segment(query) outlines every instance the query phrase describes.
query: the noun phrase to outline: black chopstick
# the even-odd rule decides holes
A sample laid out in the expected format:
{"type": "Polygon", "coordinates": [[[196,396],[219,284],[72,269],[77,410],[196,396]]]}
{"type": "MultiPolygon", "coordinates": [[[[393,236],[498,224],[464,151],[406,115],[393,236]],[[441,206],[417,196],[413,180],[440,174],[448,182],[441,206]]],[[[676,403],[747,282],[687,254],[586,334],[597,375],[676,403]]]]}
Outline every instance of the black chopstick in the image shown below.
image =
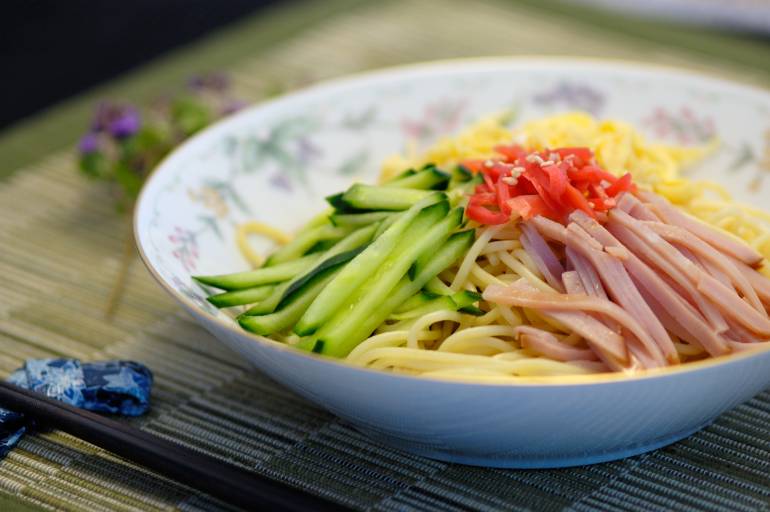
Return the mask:
{"type": "Polygon", "coordinates": [[[0,382],[0,405],[14,411],[23,413],[46,427],[59,429],[172,479],[221,499],[227,503],[251,510],[257,509],[297,511],[349,510],[344,506],[327,500],[197,452],[154,435],[127,425],[46,397],[6,382],[0,382]]]}

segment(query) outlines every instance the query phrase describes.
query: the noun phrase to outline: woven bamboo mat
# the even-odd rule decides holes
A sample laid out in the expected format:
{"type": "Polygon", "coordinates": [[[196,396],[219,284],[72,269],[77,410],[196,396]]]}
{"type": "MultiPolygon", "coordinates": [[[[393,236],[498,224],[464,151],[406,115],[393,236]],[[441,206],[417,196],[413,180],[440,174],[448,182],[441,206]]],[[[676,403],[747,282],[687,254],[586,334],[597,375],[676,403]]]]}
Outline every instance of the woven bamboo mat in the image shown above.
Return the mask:
{"type": "MultiPolygon", "coordinates": [[[[135,421],[141,428],[337,501],[367,510],[770,510],[770,393],[765,393],[726,414],[700,434],[662,450],[616,462],[583,468],[547,471],[506,471],[453,465],[406,455],[371,442],[343,423],[252,370],[184,315],[134,259],[123,298],[112,319],[104,318],[104,305],[120,265],[128,227],[98,185],[86,182],[75,171],[69,152],[47,155],[0,185],[0,273],[4,282],[0,298],[0,378],[5,376],[26,358],[64,356],[86,359],[124,358],[146,363],[156,374],[152,413],[135,421]]],[[[277,86],[292,87],[334,75],[405,62],[457,56],[500,54],[577,54],[651,60],[675,65],[684,64],[759,82],[769,79],[766,69],[699,58],[695,51],[603,30],[525,5],[510,6],[493,0],[471,4],[459,1],[401,0],[355,7],[312,26],[231,67],[240,94],[257,101],[277,86]]],[[[139,468],[61,432],[29,435],[0,464],[0,508],[76,510],[232,510],[225,504],[139,468]]]]}

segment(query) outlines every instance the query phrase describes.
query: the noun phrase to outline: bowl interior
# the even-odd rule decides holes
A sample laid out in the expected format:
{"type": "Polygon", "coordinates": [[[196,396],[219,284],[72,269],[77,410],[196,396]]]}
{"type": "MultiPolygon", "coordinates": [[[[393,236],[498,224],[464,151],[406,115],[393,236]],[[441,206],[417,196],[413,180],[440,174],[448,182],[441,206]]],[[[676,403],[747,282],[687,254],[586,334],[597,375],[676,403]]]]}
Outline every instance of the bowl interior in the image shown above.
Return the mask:
{"type": "Polygon", "coordinates": [[[284,230],[293,230],[325,208],[324,197],[345,188],[352,181],[375,181],[382,160],[393,153],[419,150],[486,114],[505,112],[514,123],[563,111],[585,110],[601,118],[617,118],[633,124],[652,140],[685,145],[702,144],[717,136],[721,145],[711,157],[688,171],[693,178],[720,181],[738,200],[761,206],[770,192],[770,179],[763,179],[770,167],[770,95],[760,90],[688,73],[631,63],[560,59],[489,59],[441,63],[388,70],[326,84],[248,109],[194,137],[165,160],[145,186],[137,208],[135,229],[145,260],[164,285],[191,308],[233,324],[233,319],[205,302],[206,293],[191,280],[190,274],[226,273],[249,268],[235,245],[235,226],[246,220],[259,220],[284,230]]]}

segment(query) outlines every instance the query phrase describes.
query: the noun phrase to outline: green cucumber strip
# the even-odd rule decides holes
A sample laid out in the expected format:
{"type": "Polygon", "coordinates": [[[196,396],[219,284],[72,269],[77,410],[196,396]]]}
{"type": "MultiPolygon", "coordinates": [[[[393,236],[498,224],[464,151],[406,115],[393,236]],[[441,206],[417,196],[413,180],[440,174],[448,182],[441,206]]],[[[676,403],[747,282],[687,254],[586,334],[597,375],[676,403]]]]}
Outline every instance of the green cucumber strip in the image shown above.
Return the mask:
{"type": "Polygon", "coordinates": [[[399,321],[415,318],[437,311],[444,310],[455,311],[458,309],[455,304],[449,296],[442,296],[432,300],[425,304],[419,307],[399,313],[393,312],[387,319],[399,321]]]}
{"type": "Polygon", "coordinates": [[[311,303],[327,284],[331,281],[338,270],[332,267],[314,276],[300,292],[292,295],[291,299],[271,314],[256,316],[243,315],[238,318],[239,324],[248,331],[261,335],[268,335],[288,329],[296,322],[311,303]]]}
{"type": "Polygon", "coordinates": [[[221,293],[207,297],[207,301],[218,308],[223,308],[236,306],[256,303],[268,297],[274,289],[274,285],[263,285],[257,287],[221,293]]]}
{"type": "Polygon", "coordinates": [[[414,169],[408,169],[397,175],[387,182],[387,183],[411,176],[418,173],[416,172],[419,172],[414,169]]]}
{"type": "Polygon", "coordinates": [[[374,235],[374,239],[377,239],[381,235],[405,213],[403,211],[398,213],[393,213],[387,218],[382,221],[381,222],[377,230],[374,235]]]}
{"type": "Polygon", "coordinates": [[[425,291],[421,291],[408,299],[395,310],[394,313],[403,313],[420,307],[439,297],[440,296],[425,291]]]}
{"type": "MultiPolygon", "coordinates": [[[[378,225],[375,224],[355,231],[340,241],[326,253],[320,256],[320,266],[327,260],[345,252],[359,248],[369,243],[378,225]]],[[[304,272],[298,274],[291,280],[283,283],[274,289],[273,294],[268,298],[252,307],[243,314],[246,315],[261,315],[272,313],[283,300],[287,290],[300,280],[317,268],[316,266],[311,268],[306,268],[304,272]]]]}
{"type": "Polygon", "coordinates": [[[476,306],[468,306],[461,308],[457,311],[475,316],[482,316],[486,313],[485,312],[476,306]]]}
{"type": "Polygon", "coordinates": [[[470,307],[482,297],[479,294],[467,291],[461,291],[449,296],[440,296],[427,301],[417,307],[407,310],[405,309],[405,305],[411,301],[407,301],[392,314],[390,315],[389,319],[396,320],[404,320],[419,317],[437,311],[444,310],[455,311],[470,307]]]}
{"type": "Polygon", "coordinates": [[[385,219],[394,215],[392,212],[370,212],[369,213],[347,214],[340,214],[336,213],[331,215],[330,218],[331,223],[336,226],[350,226],[359,227],[368,225],[385,219]]]}
{"type": "Polygon", "coordinates": [[[342,197],[342,201],[350,207],[359,209],[374,210],[386,210],[393,211],[406,210],[419,201],[427,197],[432,193],[431,191],[391,187],[375,186],[359,184],[355,184],[346,191],[342,197]]]}
{"type": "MultiPolygon", "coordinates": [[[[414,279],[415,275],[419,273],[420,269],[426,265],[426,264],[434,255],[430,252],[426,252],[418,257],[409,269],[408,276],[410,279],[414,279]]],[[[462,220],[463,208],[456,208],[461,211],[459,214],[462,220]]]]}
{"type": "Polygon", "coordinates": [[[322,292],[308,309],[294,328],[295,332],[301,336],[305,336],[313,333],[329,318],[330,318],[347,299],[379,266],[389,255],[413,220],[424,208],[443,200],[445,196],[440,193],[434,192],[427,197],[420,201],[402,215],[361,253],[348,263],[329,285],[322,292]]]}
{"type": "Polygon", "coordinates": [[[327,251],[337,243],[337,240],[322,240],[317,242],[304,253],[307,255],[327,251]]]}
{"type": "Polygon", "coordinates": [[[405,233],[399,244],[373,275],[358,289],[353,297],[319,330],[318,339],[324,341],[324,352],[343,357],[363,339],[352,339],[349,334],[355,330],[357,325],[365,322],[368,317],[376,314],[379,307],[405,274],[415,259],[425,252],[432,252],[446,240],[462,221],[462,210],[454,210],[447,215],[447,203],[440,203],[424,210],[405,233]]]}
{"type": "Polygon", "coordinates": [[[316,276],[327,273],[328,270],[335,268],[351,260],[365,249],[365,245],[361,247],[335,255],[326,259],[313,269],[298,279],[294,280],[286,290],[278,306],[278,310],[286,303],[292,301],[295,294],[298,293],[311,282],[315,280],[316,276]]]}
{"type": "Polygon", "coordinates": [[[428,281],[424,287],[424,289],[426,292],[438,295],[450,295],[454,293],[448,285],[447,285],[437,277],[435,277],[428,281]]]}
{"type": "Polygon", "coordinates": [[[462,290],[452,295],[451,298],[459,310],[470,307],[481,299],[483,297],[479,293],[466,290],[462,290]]]}
{"type": "MultiPolygon", "coordinates": [[[[367,337],[399,306],[410,297],[416,293],[429,281],[465,255],[475,240],[475,233],[473,229],[453,234],[436,252],[430,265],[426,266],[421,274],[417,275],[414,280],[403,278],[373,315],[360,324],[351,335],[352,339],[359,340],[350,344],[350,350],[367,337]]],[[[304,350],[326,354],[325,344],[315,335],[303,339],[297,346],[304,350]]]]}
{"type": "Polygon", "coordinates": [[[242,316],[261,315],[269,314],[275,311],[285,292],[293,281],[285,281],[274,288],[272,294],[267,298],[259,302],[240,315],[242,316]]]}
{"type": "Polygon", "coordinates": [[[459,182],[466,182],[472,179],[474,175],[474,173],[462,165],[457,165],[452,172],[452,180],[459,182]]]}
{"type": "Polygon", "coordinates": [[[297,235],[292,241],[280,248],[267,259],[264,266],[267,267],[293,260],[301,257],[318,242],[328,240],[339,240],[351,232],[353,228],[341,227],[336,227],[330,224],[326,224],[311,229],[297,235]]]}
{"type": "Polygon", "coordinates": [[[295,233],[297,236],[310,230],[316,228],[320,226],[329,224],[329,217],[333,211],[331,209],[327,209],[327,210],[313,217],[295,233]]]}
{"type": "Polygon", "coordinates": [[[413,175],[395,180],[387,183],[382,186],[386,187],[407,188],[411,189],[436,190],[445,190],[450,180],[450,175],[447,174],[435,167],[430,167],[413,175]]]}
{"type": "Polygon", "coordinates": [[[203,284],[230,291],[251,288],[262,285],[276,283],[288,280],[315,264],[320,259],[320,254],[313,254],[292,261],[266,268],[264,267],[249,271],[222,275],[206,276],[192,276],[195,280],[203,284]]]}

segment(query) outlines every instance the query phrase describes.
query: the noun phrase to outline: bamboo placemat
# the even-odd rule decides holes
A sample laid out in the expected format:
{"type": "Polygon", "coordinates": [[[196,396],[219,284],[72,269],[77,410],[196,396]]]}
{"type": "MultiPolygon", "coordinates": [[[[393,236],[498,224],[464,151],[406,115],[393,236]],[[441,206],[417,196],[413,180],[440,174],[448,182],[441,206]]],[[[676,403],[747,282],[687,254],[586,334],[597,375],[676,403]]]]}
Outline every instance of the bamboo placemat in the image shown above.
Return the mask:
{"type": "MultiPolygon", "coordinates": [[[[0,270],[4,283],[0,299],[0,378],[5,376],[26,358],[66,356],[92,360],[110,358],[133,359],[146,363],[156,374],[152,413],[134,421],[142,428],[352,506],[377,510],[766,510],[770,509],[770,394],[766,393],[722,416],[715,424],[687,440],[655,452],[612,463],[576,469],[545,471],[509,471],[452,465],[403,454],[369,441],[340,420],[299,398],[252,370],[184,315],[135,259],[123,298],[112,319],[104,318],[104,304],[118,270],[127,234],[127,220],[117,216],[103,189],[77,175],[69,151],[42,156],[38,153],[35,162],[20,169],[4,167],[5,174],[18,170],[0,186],[0,270]]],[[[199,63],[201,69],[226,63],[242,96],[256,100],[278,90],[358,70],[401,63],[448,57],[499,54],[576,54],[638,59],[699,68],[761,83],[770,80],[768,49],[755,40],[731,39],[719,57],[707,58],[712,39],[696,50],[697,32],[670,35],[659,41],[637,27],[632,33],[606,28],[611,19],[568,16],[556,5],[551,11],[528,4],[509,5],[496,0],[480,2],[400,0],[368,5],[338,0],[334,16],[318,17],[318,3],[306,7],[315,19],[289,37],[276,38],[249,56],[230,56],[199,63]],[[732,59],[730,52],[763,49],[766,65],[752,65],[761,55],[732,59]]],[[[0,510],[230,510],[228,505],[143,470],[61,432],[27,436],[0,464],[0,510]]],[[[23,128],[1,149],[20,162],[35,152],[33,147],[11,154],[22,141],[35,142],[23,128]]],[[[303,15],[304,4],[296,4],[252,22],[261,26],[303,15]]],[[[212,45],[250,45],[248,22],[231,35],[217,35],[212,45]]],[[[52,113],[52,123],[70,127],[83,112],[52,113]]],[[[194,62],[192,55],[179,55],[180,62],[194,62]]],[[[62,142],[75,136],[56,132],[62,142]]]]}

